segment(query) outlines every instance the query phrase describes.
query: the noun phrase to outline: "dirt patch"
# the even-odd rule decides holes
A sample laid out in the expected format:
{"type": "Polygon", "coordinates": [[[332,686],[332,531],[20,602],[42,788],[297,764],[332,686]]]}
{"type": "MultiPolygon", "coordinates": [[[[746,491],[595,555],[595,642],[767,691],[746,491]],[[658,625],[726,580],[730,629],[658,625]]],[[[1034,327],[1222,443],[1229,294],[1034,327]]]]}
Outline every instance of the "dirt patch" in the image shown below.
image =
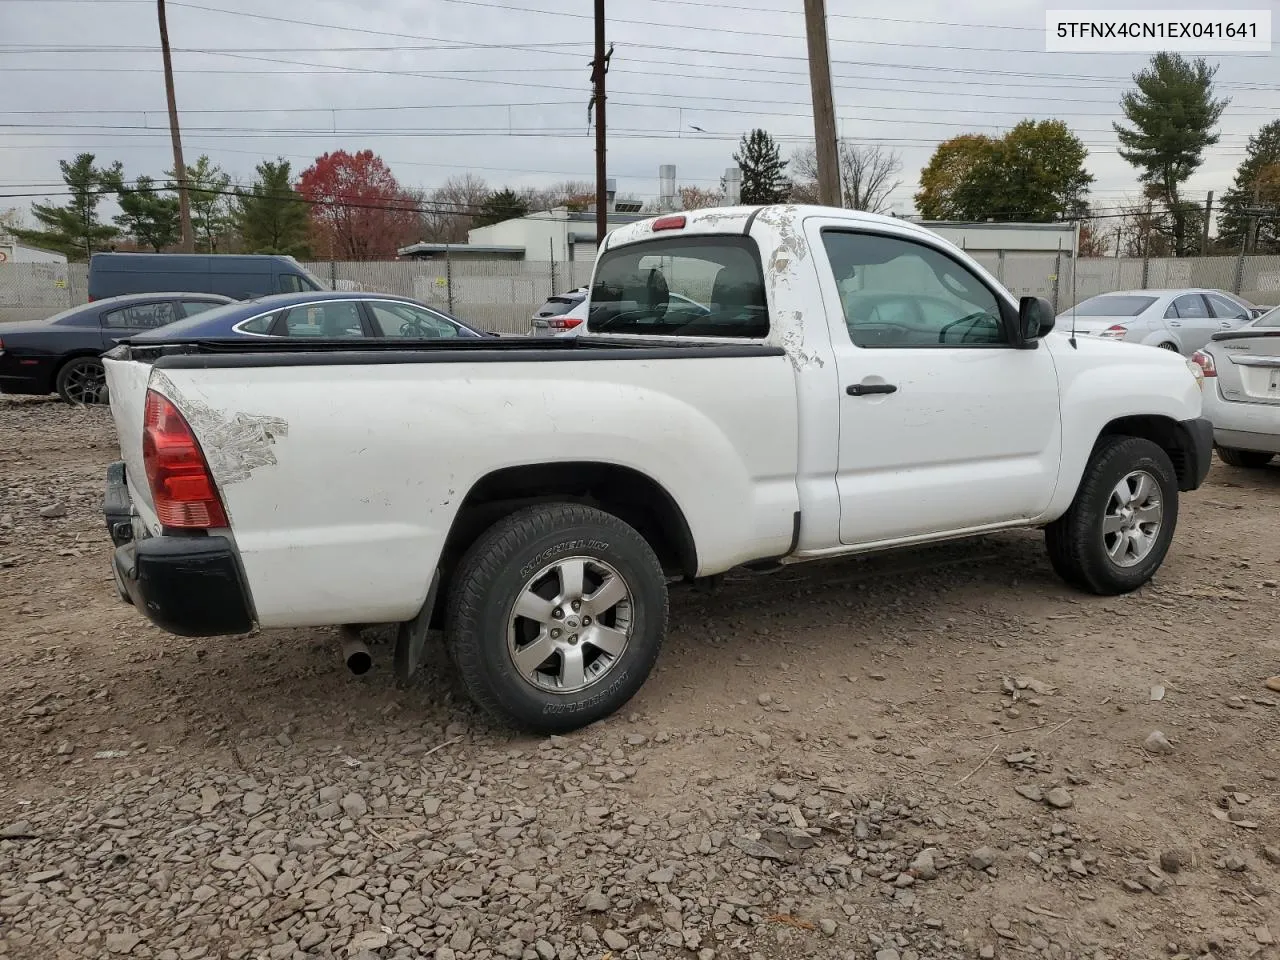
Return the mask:
{"type": "Polygon", "coordinates": [[[715,593],[673,590],[670,639],[655,674],[623,714],[565,739],[517,737],[476,714],[459,694],[443,652],[433,644],[423,673],[405,690],[391,682],[389,646],[375,645],[375,671],[360,679],[342,671],[333,630],[268,631],[237,639],[187,641],[162,634],[115,596],[101,506],[104,471],[117,449],[108,412],[4,398],[0,415],[0,952],[15,957],[422,957],[829,957],[833,958],[1275,956],[1280,927],[1279,697],[1262,683],[1280,670],[1280,468],[1248,472],[1216,465],[1205,488],[1184,498],[1176,545],[1155,583],[1132,596],[1104,600],[1070,592],[1051,575],[1037,534],[1010,534],[893,555],[732,577],[715,593]]]}

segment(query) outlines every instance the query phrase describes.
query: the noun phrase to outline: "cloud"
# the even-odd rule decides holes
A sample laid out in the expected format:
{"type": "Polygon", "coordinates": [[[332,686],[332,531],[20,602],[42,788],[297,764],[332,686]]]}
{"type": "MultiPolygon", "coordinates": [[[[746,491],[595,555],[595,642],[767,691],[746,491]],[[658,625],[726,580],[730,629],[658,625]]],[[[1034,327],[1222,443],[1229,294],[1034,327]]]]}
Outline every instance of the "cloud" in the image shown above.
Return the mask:
{"type": "MultiPolygon", "coordinates": [[[[243,0],[169,0],[169,24],[187,159],[207,154],[240,181],[248,181],[258,160],[283,154],[300,170],[325,150],[370,148],[384,157],[404,185],[429,187],[469,170],[494,184],[520,186],[594,175],[593,141],[587,126],[592,32],[589,5],[555,0],[367,0],[363,2],[284,0],[268,7],[243,0]]],[[[841,134],[886,143],[903,153],[905,182],[893,199],[904,210],[934,143],[964,131],[998,133],[1025,117],[1060,117],[1089,144],[1096,205],[1105,206],[1137,193],[1132,169],[1115,154],[1111,122],[1119,117],[1117,101],[1146,55],[1045,53],[1043,30],[1045,3],[1020,0],[968,5],[932,1],[854,8],[829,0],[831,52],[841,134]]],[[[608,37],[615,47],[609,79],[609,169],[623,192],[654,197],[659,164],[674,163],[682,184],[717,185],[742,132],[759,125],[781,139],[787,152],[812,134],[802,17],[791,0],[610,0],[608,37]]],[[[154,4],[147,0],[72,2],[0,2],[0,44],[7,110],[0,118],[0,193],[34,192],[59,181],[57,160],[85,150],[124,163],[127,175],[161,176],[171,163],[154,4]]],[[[1192,192],[1227,187],[1248,135],[1268,119],[1275,99],[1274,62],[1269,55],[1219,56],[1221,90],[1234,99],[1222,122],[1222,142],[1190,184],[1192,192]]]]}

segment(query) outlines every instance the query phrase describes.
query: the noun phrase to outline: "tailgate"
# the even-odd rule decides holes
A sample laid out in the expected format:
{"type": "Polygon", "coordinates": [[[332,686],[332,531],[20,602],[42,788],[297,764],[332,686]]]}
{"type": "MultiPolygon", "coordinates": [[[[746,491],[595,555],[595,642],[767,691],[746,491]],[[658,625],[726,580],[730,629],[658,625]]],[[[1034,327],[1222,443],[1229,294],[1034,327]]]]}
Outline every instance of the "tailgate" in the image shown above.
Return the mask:
{"type": "Polygon", "coordinates": [[[110,406],[120,444],[121,456],[126,466],[126,479],[133,503],[145,525],[154,532],[159,529],[146,476],[142,450],[145,398],[152,367],[150,363],[131,359],[114,359],[109,353],[103,359],[109,391],[110,406]]]}

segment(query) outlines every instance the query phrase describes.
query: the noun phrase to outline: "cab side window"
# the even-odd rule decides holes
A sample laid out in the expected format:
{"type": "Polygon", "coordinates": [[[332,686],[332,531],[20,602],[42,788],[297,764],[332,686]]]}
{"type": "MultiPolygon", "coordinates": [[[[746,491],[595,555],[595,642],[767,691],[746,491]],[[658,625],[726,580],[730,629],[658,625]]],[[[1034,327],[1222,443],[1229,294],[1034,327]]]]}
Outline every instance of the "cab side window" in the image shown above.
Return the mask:
{"type": "Polygon", "coordinates": [[[997,297],[989,287],[967,268],[929,245],[893,237],[836,230],[825,230],[822,237],[837,284],[849,337],[856,346],[866,348],[985,347],[1007,345],[1009,341],[997,297]]]}

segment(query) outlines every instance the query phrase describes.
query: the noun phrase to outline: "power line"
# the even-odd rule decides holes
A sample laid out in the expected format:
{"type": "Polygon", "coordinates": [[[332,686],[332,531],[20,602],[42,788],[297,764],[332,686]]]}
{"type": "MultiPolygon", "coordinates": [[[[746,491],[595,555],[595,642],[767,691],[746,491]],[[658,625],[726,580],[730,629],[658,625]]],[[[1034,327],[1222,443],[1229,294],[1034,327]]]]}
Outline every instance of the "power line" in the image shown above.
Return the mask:
{"type": "MultiPolygon", "coordinates": [[[[728,28],[721,25],[712,26],[610,17],[610,23],[665,29],[678,29],[683,32],[695,31],[778,40],[804,40],[804,35],[784,34],[768,31],[753,31],[728,28]]],[[[829,37],[830,43],[837,43],[981,52],[1023,53],[1046,54],[1043,49],[974,47],[967,46],[924,44],[835,37],[829,37]]],[[[474,7],[500,10],[509,13],[521,13],[563,17],[575,19],[592,19],[592,15],[551,9],[527,7],[515,7],[486,0],[440,0],[444,2],[474,7]]],[[[232,14],[240,12],[207,7],[201,9],[232,14]]],[[[921,24],[930,21],[916,21],[921,24]]]]}
{"type": "MultiPolygon", "coordinates": [[[[530,107],[581,107],[581,100],[569,100],[441,104],[372,105],[327,107],[301,107],[290,105],[275,107],[240,107],[184,109],[183,114],[348,113],[467,109],[504,109],[530,107]]],[[[57,110],[0,110],[0,116],[91,116],[159,113],[164,107],[134,108],[120,108],[113,107],[57,110]]],[[[761,99],[624,90],[617,93],[623,96],[646,96],[684,99],[695,96],[706,101],[784,106],[809,106],[807,101],[788,101],[775,98],[761,99]]],[[[640,108],[665,109],[680,109],[705,112],[756,113],[760,115],[791,116],[796,114],[730,110],[694,103],[674,104],[615,101],[620,104],[640,108]]],[[[1062,117],[1114,117],[1121,113],[1118,102],[1114,111],[1051,111],[1051,119],[1062,117]]],[[[948,108],[948,114],[973,113],[989,116],[1007,114],[1028,118],[1025,110],[1015,110],[948,108]]],[[[1263,107],[1229,111],[1235,115],[1255,115],[1274,116],[1275,110],[1263,107]]],[[[860,104],[860,109],[901,112],[903,107],[860,104]]],[[[895,117],[895,122],[911,123],[916,122],[895,117]]],[[[936,91],[918,91],[926,95],[937,95],[936,91]]],[[[845,116],[847,120],[871,119],[845,116]]],[[[969,94],[952,93],[961,96],[973,96],[969,94]]]]}

